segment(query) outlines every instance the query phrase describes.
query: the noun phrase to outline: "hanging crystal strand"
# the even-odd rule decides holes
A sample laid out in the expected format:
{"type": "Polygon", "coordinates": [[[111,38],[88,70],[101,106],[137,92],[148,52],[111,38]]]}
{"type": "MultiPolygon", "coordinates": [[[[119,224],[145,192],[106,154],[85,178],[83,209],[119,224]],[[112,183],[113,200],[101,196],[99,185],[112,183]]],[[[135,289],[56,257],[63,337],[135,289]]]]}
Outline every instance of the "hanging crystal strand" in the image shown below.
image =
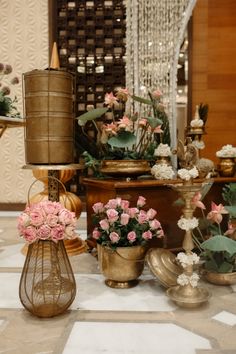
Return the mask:
{"type": "Polygon", "coordinates": [[[169,118],[172,146],[176,147],[176,104],[177,82],[177,66],[180,47],[186,25],[196,1],[197,0],[164,0],[160,1],[152,0],[127,0],[127,63],[126,69],[127,75],[127,87],[136,94],[144,93],[139,89],[145,87],[151,91],[159,87],[163,93],[166,105],[166,110],[169,118]]]}

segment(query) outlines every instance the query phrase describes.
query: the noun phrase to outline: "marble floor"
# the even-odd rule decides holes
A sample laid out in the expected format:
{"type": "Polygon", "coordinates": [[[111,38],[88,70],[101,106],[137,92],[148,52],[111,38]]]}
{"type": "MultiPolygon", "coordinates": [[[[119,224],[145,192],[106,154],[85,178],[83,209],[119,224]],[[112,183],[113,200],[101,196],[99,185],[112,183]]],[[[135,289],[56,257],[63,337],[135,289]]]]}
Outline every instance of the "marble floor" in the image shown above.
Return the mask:
{"type": "MultiPolygon", "coordinates": [[[[77,287],[76,297],[69,310],[57,317],[46,319],[38,318],[32,315],[22,307],[18,294],[19,281],[25,257],[22,251],[24,243],[18,236],[16,226],[18,212],[0,212],[0,354],[94,354],[98,353],[121,354],[236,354],[236,286],[217,286],[201,281],[201,285],[207,287],[211,291],[212,295],[209,302],[198,308],[192,309],[185,309],[177,307],[166,295],[164,289],[146,266],[137,287],[129,289],[111,289],[104,284],[104,279],[100,272],[96,258],[91,252],[69,257],[75,276],[77,287]]],[[[78,222],[77,231],[81,238],[86,239],[86,214],[83,213],[78,222]]]]}

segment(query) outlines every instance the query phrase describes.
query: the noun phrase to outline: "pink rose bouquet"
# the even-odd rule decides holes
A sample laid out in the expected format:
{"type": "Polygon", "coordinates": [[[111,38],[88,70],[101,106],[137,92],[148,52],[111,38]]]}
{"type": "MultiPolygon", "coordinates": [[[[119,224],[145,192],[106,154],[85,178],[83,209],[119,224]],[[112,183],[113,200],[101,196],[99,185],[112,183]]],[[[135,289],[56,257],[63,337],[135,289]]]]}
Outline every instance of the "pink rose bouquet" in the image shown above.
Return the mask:
{"type": "Polygon", "coordinates": [[[164,235],[160,222],[156,218],[157,212],[153,209],[145,210],[141,209],[146,203],[145,197],[139,196],[138,200],[135,207],[130,207],[129,201],[118,198],[109,200],[105,205],[100,202],[94,204],[93,207],[94,214],[93,215],[93,221],[95,225],[92,236],[97,242],[99,244],[108,246],[114,249],[117,247],[124,247],[140,245],[145,245],[150,240],[154,238],[162,238],[164,235]]]}
{"type": "Polygon", "coordinates": [[[42,240],[51,240],[55,242],[65,239],[71,239],[75,237],[75,230],[76,220],[75,213],[70,211],[62,206],[60,202],[45,201],[37,203],[27,206],[25,210],[20,215],[18,218],[18,229],[20,236],[24,238],[27,242],[31,243],[41,239],[42,240]]]}

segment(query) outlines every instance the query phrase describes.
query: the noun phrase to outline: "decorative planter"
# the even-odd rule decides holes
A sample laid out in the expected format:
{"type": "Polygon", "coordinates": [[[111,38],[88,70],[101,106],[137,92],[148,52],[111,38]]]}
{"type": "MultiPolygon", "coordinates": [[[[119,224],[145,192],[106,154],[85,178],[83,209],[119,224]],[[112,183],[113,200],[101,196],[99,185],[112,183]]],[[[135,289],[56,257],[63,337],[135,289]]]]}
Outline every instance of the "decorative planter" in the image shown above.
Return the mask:
{"type": "Polygon", "coordinates": [[[114,251],[108,247],[105,247],[98,244],[97,246],[98,250],[98,257],[100,269],[106,279],[105,282],[106,285],[113,288],[128,288],[136,286],[138,283],[138,277],[142,274],[144,267],[144,260],[146,252],[146,248],[142,246],[123,247],[119,247],[114,251]]]}
{"type": "Polygon", "coordinates": [[[76,285],[73,273],[65,248],[63,241],[58,241],[58,243],[47,240],[40,240],[29,245],[27,254],[20,281],[19,292],[20,299],[23,306],[34,315],[47,318],[61,314],[70,306],[74,299],[76,294],[76,285]]]}
{"type": "Polygon", "coordinates": [[[232,158],[228,157],[230,158],[224,157],[226,158],[221,157],[223,158],[220,158],[220,162],[218,166],[218,169],[220,176],[225,177],[233,177],[235,173],[235,160],[232,156],[232,158]]]}
{"type": "Polygon", "coordinates": [[[211,271],[205,270],[204,268],[203,273],[203,275],[206,280],[211,283],[217,285],[231,285],[236,284],[236,272],[228,273],[219,273],[211,271]]]}
{"type": "Polygon", "coordinates": [[[101,162],[101,166],[100,171],[105,174],[114,177],[136,177],[145,174],[150,173],[150,166],[148,161],[146,160],[104,160],[101,162]]]}

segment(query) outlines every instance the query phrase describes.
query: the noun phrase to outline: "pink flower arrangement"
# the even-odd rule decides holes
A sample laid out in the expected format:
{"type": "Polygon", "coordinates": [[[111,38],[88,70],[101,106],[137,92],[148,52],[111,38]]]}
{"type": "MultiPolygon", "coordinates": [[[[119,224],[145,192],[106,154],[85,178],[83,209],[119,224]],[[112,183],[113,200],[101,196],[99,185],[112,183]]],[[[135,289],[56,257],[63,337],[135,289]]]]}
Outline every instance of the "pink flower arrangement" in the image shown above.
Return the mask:
{"type": "Polygon", "coordinates": [[[163,238],[164,233],[160,223],[156,218],[157,211],[151,208],[146,211],[141,209],[146,203],[146,198],[139,196],[135,207],[130,207],[129,201],[121,199],[122,198],[110,199],[105,205],[100,202],[93,204],[93,219],[95,226],[91,236],[100,244],[108,246],[114,249],[117,247],[124,247],[140,245],[145,245],[150,240],[154,238],[163,238]]]}
{"type": "Polygon", "coordinates": [[[20,215],[18,218],[18,225],[17,225],[20,236],[24,238],[27,242],[31,243],[35,242],[39,240],[51,240],[55,242],[65,239],[71,239],[75,237],[75,228],[76,220],[75,213],[70,211],[62,206],[60,202],[45,201],[37,203],[27,206],[25,210],[20,215]]]}
{"type": "MultiPolygon", "coordinates": [[[[127,88],[118,88],[115,93],[111,92],[105,94],[104,101],[104,107],[100,108],[96,108],[85,113],[78,117],[78,124],[83,128],[89,121],[89,124],[93,123],[97,133],[95,139],[97,149],[95,155],[99,160],[106,159],[131,159],[135,160],[140,159],[145,159],[150,161],[154,161],[154,151],[160,142],[170,144],[169,121],[164,106],[161,102],[163,98],[160,90],[156,90],[152,92],[147,92],[147,98],[134,95],[129,92],[127,88]]],[[[86,128],[82,131],[86,135],[86,128]]],[[[83,156],[89,157],[88,153],[83,156]]]]}

